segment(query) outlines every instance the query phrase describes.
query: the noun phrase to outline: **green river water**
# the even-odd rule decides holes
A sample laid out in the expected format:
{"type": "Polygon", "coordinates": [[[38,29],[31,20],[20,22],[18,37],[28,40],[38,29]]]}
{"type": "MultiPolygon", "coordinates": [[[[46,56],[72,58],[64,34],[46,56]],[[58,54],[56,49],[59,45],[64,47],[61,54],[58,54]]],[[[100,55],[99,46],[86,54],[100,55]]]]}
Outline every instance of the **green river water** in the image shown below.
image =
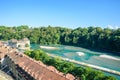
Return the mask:
{"type": "MultiPolygon", "coordinates": [[[[92,51],[88,49],[83,49],[85,48],[70,46],[58,45],[54,46],[56,45],[50,45],[53,46],[58,49],[48,49],[42,48],[44,51],[50,54],[52,54],[66,58],[73,59],[77,61],[79,61],[95,65],[111,69],[118,71],[120,71],[120,57],[118,56],[116,56],[111,53],[98,52],[92,51]]],[[[40,45],[36,44],[31,44],[31,49],[39,49],[40,47],[40,45]]],[[[119,80],[120,80],[120,76],[112,74],[105,72],[106,75],[110,75],[114,76],[119,80]]]]}

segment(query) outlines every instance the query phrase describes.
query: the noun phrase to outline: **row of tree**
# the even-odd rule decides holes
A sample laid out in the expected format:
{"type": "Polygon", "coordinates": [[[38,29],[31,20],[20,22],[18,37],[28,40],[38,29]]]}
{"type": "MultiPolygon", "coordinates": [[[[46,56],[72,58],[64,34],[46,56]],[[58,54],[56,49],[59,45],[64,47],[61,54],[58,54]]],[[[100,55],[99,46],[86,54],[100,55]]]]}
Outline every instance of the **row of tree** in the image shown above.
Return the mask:
{"type": "Polygon", "coordinates": [[[21,39],[25,37],[29,38],[31,42],[31,43],[42,44],[56,44],[71,45],[83,47],[88,48],[97,48],[97,49],[113,51],[118,52],[117,54],[119,54],[120,52],[120,28],[119,28],[115,30],[107,28],[93,27],[83,28],[71,29],[59,27],[52,27],[50,26],[46,27],[30,28],[28,26],[24,25],[16,27],[10,27],[0,26],[0,39],[3,40],[9,40],[13,38],[17,39],[21,39]]]}
{"type": "Polygon", "coordinates": [[[40,50],[32,50],[30,51],[25,51],[25,54],[36,60],[40,60],[41,61],[47,65],[52,65],[53,66],[58,70],[66,74],[69,73],[73,74],[77,79],[78,80],[115,80],[117,79],[111,76],[105,76],[103,72],[92,69],[93,68],[79,66],[74,64],[70,62],[65,61],[59,58],[52,58],[47,55],[44,51],[40,50]]]}

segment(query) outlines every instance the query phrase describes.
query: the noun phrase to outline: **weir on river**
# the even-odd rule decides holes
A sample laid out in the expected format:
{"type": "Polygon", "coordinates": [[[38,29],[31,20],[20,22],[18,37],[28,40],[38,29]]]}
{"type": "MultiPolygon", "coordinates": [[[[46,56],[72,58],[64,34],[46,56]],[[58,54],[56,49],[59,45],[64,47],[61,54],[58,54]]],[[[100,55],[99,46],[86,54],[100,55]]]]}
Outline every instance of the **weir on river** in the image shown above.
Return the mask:
{"type": "Polygon", "coordinates": [[[120,72],[118,71],[106,68],[94,65],[82,62],[73,60],[71,59],[65,58],[51,54],[48,54],[49,56],[54,57],[59,57],[64,60],[75,63],[76,64],[81,64],[79,65],[90,67],[96,69],[101,70],[105,72],[107,72],[118,75],[120,76],[120,72]]]}

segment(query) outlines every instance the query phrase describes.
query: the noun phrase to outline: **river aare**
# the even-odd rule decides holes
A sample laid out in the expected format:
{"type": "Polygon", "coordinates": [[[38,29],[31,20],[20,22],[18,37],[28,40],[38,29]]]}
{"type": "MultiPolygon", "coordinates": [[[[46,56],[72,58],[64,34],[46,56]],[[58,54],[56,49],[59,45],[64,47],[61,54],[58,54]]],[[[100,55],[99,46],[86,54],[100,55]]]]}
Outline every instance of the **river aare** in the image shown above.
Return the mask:
{"type": "MultiPolygon", "coordinates": [[[[34,49],[38,49],[40,48],[46,52],[50,54],[52,54],[62,57],[78,61],[83,62],[94,65],[110,69],[115,70],[120,72],[120,58],[119,56],[113,55],[113,53],[98,52],[87,49],[86,49],[79,47],[70,46],[58,45],[57,46],[53,45],[45,46],[41,46],[37,44],[31,44],[31,48],[34,49]]],[[[112,74],[105,72],[106,75],[110,75],[114,76],[119,80],[120,80],[120,76],[112,74]]]]}

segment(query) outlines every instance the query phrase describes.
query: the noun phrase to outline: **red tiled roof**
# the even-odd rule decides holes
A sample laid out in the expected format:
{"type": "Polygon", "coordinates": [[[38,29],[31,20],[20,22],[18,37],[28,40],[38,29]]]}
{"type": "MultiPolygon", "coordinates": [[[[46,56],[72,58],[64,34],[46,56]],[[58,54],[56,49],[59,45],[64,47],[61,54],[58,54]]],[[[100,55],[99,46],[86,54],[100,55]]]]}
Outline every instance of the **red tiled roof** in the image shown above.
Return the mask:
{"type": "Polygon", "coordinates": [[[70,80],[64,76],[59,75],[57,70],[53,67],[52,66],[48,67],[44,65],[44,67],[42,63],[42,65],[37,61],[33,60],[27,56],[23,54],[19,54],[11,53],[9,55],[11,59],[16,63],[14,64],[18,64],[20,68],[21,67],[23,69],[29,74],[37,80],[70,80]],[[22,58],[21,55],[24,55],[22,58]]]}
{"type": "MultiPolygon", "coordinates": [[[[7,52],[7,54],[15,64],[22,68],[23,70],[29,74],[34,78],[37,80],[74,80],[74,76],[70,74],[67,74],[65,75],[57,70],[57,69],[52,66],[47,66],[40,61],[36,61],[30,58],[24,54],[22,53],[17,52],[16,49],[10,49],[9,51],[9,55],[7,52]]],[[[5,48],[0,47],[0,52],[1,50],[3,54],[4,53],[7,51],[7,48],[3,47],[5,48]]]]}

